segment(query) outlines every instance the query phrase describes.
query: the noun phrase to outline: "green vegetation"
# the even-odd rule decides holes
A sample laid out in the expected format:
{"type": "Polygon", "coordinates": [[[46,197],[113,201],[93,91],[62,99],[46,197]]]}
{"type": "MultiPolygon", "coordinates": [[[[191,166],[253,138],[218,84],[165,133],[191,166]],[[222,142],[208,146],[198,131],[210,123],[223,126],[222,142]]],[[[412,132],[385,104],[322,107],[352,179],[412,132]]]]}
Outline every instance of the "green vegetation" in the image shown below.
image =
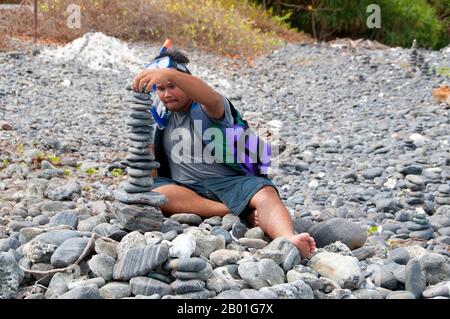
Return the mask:
{"type": "MultiPolygon", "coordinates": [[[[285,40],[298,41],[310,39],[310,37],[290,29],[282,20],[272,17],[269,13],[250,1],[244,0],[126,0],[119,1],[98,0],[39,0],[39,17],[38,32],[39,38],[60,43],[65,43],[79,37],[93,29],[124,40],[162,42],[169,36],[177,47],[194,46],[205,50],[230,56],[241,55],[256,55],[267,52],[280,46],[285,40]],[[77,5],[81,8],[80,28],[68,28],[67,23],[69,15],[67,9],[69,5],[77,5]]],[[[33,24],[33,12],[26,8],[5,13],[0,11],[0,34],[32,37],[34,33],[33,24]]],[[[33,5],[33,0],[23,0],[24,4],[33,5]]]]}
{"type": "Polygon", "coordinates": [[[417,39],[419,46],[427,48],[439,49],[449,44],[450,40],[450,0],[380,0],[376,1],[370,0],[286,0],[282,1],[254,0],[258,4],[266,3],[266,8],[275,15],[281,17],[293,27],[308,32],[320,40],[328,40],[338,37],[365,38],[374,39],[391,46],[397,46],[410,47],[413,39],[417,39]],[[376,4],[380,6],[381,20],[381,28],[368,28],[366,23],[371,11],[367,12],[367,7],[371,4],[376,4]]]}
{"type": "Polygon", "coordinates": [[[59,157],[55,155],[51,154],[49,154],[48,153],[47,158],[52,164],[56,165],[60,164],[60,160],[61,161],[59,157]]]}
{"type": "Polygon", "coordinates": [[[122,175],[124,174],[124,170],[120,168],[115,168],[111,171],[111,175],[114,177],[117,177],[122,175]]]}
{"type": "Polygon", "coordinates": [[[90,167],[92,168],[89,168],[84,171],[85,173],[86,174],[90,176],[94,175],[95,174],[99,171],[98,170],[97,168],[90,167]]]}

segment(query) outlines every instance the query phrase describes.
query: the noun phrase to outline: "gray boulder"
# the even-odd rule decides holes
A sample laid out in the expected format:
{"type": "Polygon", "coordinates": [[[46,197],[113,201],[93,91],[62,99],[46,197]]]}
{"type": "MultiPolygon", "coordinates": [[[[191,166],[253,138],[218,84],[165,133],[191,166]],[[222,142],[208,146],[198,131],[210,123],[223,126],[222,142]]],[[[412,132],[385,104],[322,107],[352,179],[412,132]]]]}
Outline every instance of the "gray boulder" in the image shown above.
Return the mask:
{"type": "Polygon", "coordinates": [[[10,299],[15,298],[19,288],[19,286],[24,278],[24,273],[20,267],[12,254],[5,252],[0,252],[0,299],[10,299]]]}
{"type": "Polygon", "coordinates": [[[321,248],[334,242],[339,241],[345,244],[352,250],[363,246],[367,238],[367,233],[366,229],[357,224],[342,218],[333,218],[317,224],[310,228],[309,233],[314,239],[318,248],[321,248]]]}

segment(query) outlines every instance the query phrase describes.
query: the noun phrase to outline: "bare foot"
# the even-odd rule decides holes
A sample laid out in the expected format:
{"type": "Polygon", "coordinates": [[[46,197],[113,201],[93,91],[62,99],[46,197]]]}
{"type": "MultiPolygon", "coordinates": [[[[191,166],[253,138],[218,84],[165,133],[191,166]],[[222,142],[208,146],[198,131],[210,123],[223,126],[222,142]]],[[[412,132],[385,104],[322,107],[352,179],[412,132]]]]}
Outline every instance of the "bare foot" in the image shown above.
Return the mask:
{"type": "Polygon", "coordinates": [[[248,215],[247,220],[247,222],[254,227],[260,226],[259,225],[259,221],[256,208],[248,215]]]}
{"type": "Polygon", "coordinates": [[[314,239],[307,233],[300,233],[302,234],[297,234],[288,239],[297,247],[301,254],[302,259],[303,258],[309,258],[316,248],[316,245],[314,239]]]}

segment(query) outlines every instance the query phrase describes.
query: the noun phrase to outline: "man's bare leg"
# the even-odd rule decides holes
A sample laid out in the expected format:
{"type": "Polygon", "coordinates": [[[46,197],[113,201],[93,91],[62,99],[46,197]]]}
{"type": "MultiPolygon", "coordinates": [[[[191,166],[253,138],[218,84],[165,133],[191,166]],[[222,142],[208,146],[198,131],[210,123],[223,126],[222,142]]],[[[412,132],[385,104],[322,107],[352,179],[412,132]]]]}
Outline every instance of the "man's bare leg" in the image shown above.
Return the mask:
{"type": "Polygon", "coordinates": [[[152,190],[163,194],[168,198],[168,203],[160,207],[161,210],[166,217],[178,213],[190,213],[198,215],[203,218],[207,218],[215,216],[224,216],[230,212],[228,208],[222,203],[211,200],[203,197],[191,190],[185,187],[171,184],[167,185],[163,185],[152,190]]]}
{"type": "Polygon", "coordinates": [[[270,186],[263,186],[252,198],[249,203],[249,207],[256,210],[252,213],[257,214],[257,220],[261,228],[269,237],[273,239],[277,237],[285,237],[297,247],[304,258],[310,256],[316,248],[314,239],[307,233],[295,234],[291,218],[288,211],[281,201],[275,189],[270,186]]]}

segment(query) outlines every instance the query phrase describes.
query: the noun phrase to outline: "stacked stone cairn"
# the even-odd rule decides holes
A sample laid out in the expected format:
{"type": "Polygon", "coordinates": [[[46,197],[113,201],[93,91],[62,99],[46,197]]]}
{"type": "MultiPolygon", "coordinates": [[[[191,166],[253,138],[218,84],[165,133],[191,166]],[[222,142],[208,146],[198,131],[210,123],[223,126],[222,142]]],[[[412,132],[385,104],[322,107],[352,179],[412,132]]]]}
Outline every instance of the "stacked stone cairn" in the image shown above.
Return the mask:
{"type": "Polygon", "coordinates": [[[117,190],[113,191],[116,202],[116,216],[123,227],[128,230],[145,232],[148,231],[159,230],[164,219],[159,207],[167,202],[167,199],[161,194],[151,191],[153,180],[151,176],[152,170],[159,168],[159,163],[155,162],[154,154],[150,151],[149,146],[152,142],[154,131],[154,119],[149,111],[152,104],[151,95],[144,93],[134,92],[131,87],[127,87],[128,93],[125,102],[130,111],[127,124],[130,128],[128,136],[129,140],[128,145],[128,153],[126,160],[127,172],[129,176],[128,180],[120,184],[117,190]]]}
{"type": "Polygon", "coordinates": [[[411,53],[410,56],[410,62],[413,73],[418,65],[418,53],[416,47],[416,40],[414,40],[411,53]]]}
{"type": "Polygon", "coordinates": [[[435,196],[435,203],[439,205],[450,205],[450,185],[448,184],[443,184],[439,186],[435,196]]]}
{"type": "Polygon", "coordinates": [[[424,202],[424,197],[425,181],[422,176],[410,174],[406,176],[406,185],[409,190],[408,195],[406,202],[411,205],[416,205],[425,203],[424,202]]]}

